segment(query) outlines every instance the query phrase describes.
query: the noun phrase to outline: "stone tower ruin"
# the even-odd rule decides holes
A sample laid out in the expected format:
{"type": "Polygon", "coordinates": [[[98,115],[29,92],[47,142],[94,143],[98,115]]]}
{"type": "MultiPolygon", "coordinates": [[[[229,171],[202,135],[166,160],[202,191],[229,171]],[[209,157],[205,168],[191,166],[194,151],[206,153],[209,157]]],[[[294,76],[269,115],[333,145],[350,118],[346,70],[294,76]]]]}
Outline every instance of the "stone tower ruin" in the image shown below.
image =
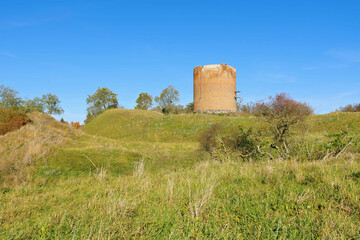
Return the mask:
{"type": "Polygon", "coordinates": [[[235,99],[236,91],[236,69],[224,63],[220,65],[212,65],[198,66],[194,68],[194,111],[202,112],[215,113],[219,113],[236,112],[237,110],[236,97],[235,99]]]}

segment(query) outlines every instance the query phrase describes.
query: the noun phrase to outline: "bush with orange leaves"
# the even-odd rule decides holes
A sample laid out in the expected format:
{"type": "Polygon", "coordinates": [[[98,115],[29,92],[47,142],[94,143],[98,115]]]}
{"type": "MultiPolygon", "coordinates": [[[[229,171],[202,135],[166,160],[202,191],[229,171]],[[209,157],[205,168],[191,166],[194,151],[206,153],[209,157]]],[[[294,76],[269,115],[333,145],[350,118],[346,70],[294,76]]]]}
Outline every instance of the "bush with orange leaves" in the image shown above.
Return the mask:
{"type": "Polygon", "coordinates": [[[69,125],[74,128],[77,129],[79,129],[85,125],[82,125],[78,122],[73,122],[73,121],[69,123],[70,122],[65,121],[62,119],[59,121],[64,124],[69,125]]]}
{"type": "Polygon", "coordinates": [[[31,121],[29,119],[24,112],[16,110],[10,109],[4,109],[0,108],[0,135],[4,135],[8,132],[18,129],[31,121]]]}
{"type": "Polygon", "coordinates": [[[72,122],[70,123],[71,127],[78,129],[79,129],[84,126],[82,125],[78,122],[72,122]]]}

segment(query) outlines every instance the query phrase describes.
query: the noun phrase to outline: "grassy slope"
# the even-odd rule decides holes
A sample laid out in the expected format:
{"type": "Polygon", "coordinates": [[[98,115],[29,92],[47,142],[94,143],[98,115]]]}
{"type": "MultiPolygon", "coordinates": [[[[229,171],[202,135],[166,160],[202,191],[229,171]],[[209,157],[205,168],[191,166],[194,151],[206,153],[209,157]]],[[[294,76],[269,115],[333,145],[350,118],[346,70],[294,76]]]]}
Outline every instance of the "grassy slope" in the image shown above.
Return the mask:
{"type": "Polygon", "coordinates": [[[20,129],[16,131],[8,133],[4,136],[0,136],[0,185],[15,184],[19,184],[26,179],[29,173],[29,169],[33,168],[33,164],[42,164],[43,157],[51,152],[54,146],[66,143],[73,140],[77,136],[81,135],[81,133],[65,125],[58,122],[51,117],[40,113],[33,113],[28,116],[33,123],[28,124],[20,129]]]}
{"type": "MultiPolygon", "coordinates": [[[[221,122],[230,126],[241,125],[245,127],[263,128],[267,126],[251,115],[232,117],[208,115],[185,115],[166,116],[153,112],[126,110],[110,110],[101,115],[84,128],[85,134],[71,133],[72,141],[65,141],[54,147],[45,160],[37,161],[33,178],[23,186],[3,187],[0,194],[0,236],[4,238],[29,238],[35,236],[39,238],[117,238],[121,237],[172,238],[206,237],[211,238],[274,238],[282,236],[286,238],[350,238],[360,235],[360,201],[358,197],[360,192],[360,155],[349,154],[341,158],[315,162],[263,161],[256,163],[220,163],[209,160],[202,154],[198,152],[197,135],[213,123],[221,122]]],[[[294,131],[312,137],[345,129],[360,130],[359,114],[332,113],[327,115],[310,117],[306,126],[309,131],[304,131],[300,126],[294,131]]],[[[53,132],[61,132],[62,126],[54,125],[53,132]]]]}
{"type": "Polygon", "coordinates": [[[87,133],[96,135],[109,137],[115,139],[121,139],[125,141],[167,142],[193,142],[197,140],[198,134],[214,123],[223,123],[227,126],[233,126],[236,124],[240,124],[245,127],[256,126],[258,122],[255,117],[247,115],[243,115],[240,117],[218,116],[214,115],[196,114],[164,115],[150,111],[114,109],[106,112],[87,125],[84,129],[87,133]]]}

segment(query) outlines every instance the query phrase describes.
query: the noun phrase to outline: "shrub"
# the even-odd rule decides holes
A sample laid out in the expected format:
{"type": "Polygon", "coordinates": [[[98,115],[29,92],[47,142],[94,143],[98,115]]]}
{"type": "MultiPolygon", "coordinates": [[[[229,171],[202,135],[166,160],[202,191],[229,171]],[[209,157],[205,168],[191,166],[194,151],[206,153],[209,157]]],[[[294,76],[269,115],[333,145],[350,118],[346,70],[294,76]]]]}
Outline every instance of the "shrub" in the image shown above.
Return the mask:
{"type": "Polygon", "coordinates": [[[340,107],[340,111],[345,112],[360,112],[360,103],[356,104],[349,104],[344,107],[340,107]]]}
{"type": "Polygon", "coordinates": [[[70,123],[71,127],[78,129],[79,129],[84,126],[82,125],[78,122],[72,122],[70,123]]]}
{"type": "Polygon", "coordinates": [[[252,155],[256,153],[256,142],[254,138],[252,133],[252,129],[244,130],[240,125],[238,128],[234,130],[232,134],[224,137],[224,144],[237,153],[244,160],[245,160],[252,155]]]}
{"type": "Polygon", "coordinates": [[[289,149],[287,145],[286,137],[288,133],[292,126],[296,124],[305,120],[305,118],[313,113],[313,109],[305,103],[298,102],[294,100],[288,95],[284,93],[282,93],[269,98],[267,101],[262,101],[258,102],[255,106],[255,113],[263,118],[267,122],[271,124],[273,131],[273,142],[270,146],[278,150],[282,157],[287,157],[289,154],[289,149]]]}
{"type": "Polygon", "coordinates": [[[213,157],[221,159],[229,159],[231,155],[236,158],[240,157],[243,160],[249,160],[249,159],[257,156],[257,141],[251,129],[245,130],[240,126],[236,129],[232,129],[231,133],[229,134],[225,132],[223,127],[219,124],[213,124],[201,134],[199,140],[201,149],[206,151],[210,153],[213,157]]]}
{"type": "Polygon", "coordinates": [[[217,143],[216,138],[218,137],[221,127],[219,124],[212,124],[209,128],[202,133],[199,138],[200,146],[202,149],[208,152],[210,152],[216,147],[217,143]]]}
{"type": "Polygon", "coordinates": [[[193,113],[194,111],[194,103],[192,102],[190,103],[188,103],[184,109],[185,112],[188,113],[193,113]]]}
{"type": "Polygon", "coordinates": [[[328,135],[329,140],[328,142],[324,144],[323,148],[327,150],[327,156],[332,156],[336,157],[338,156],[346,150],[352,144],[357,145],[359,140],[357,137],[353,137],[348,131],[343,131],[334,133],[328,135]]]}
{"type": "Polygon", "coordinates": [[[26,114],[20,111],[9,109],[0,109],[0,135],[4,135],[8,132],[18,129],[22,126],[26,124],[30,121],[26,114]]]}

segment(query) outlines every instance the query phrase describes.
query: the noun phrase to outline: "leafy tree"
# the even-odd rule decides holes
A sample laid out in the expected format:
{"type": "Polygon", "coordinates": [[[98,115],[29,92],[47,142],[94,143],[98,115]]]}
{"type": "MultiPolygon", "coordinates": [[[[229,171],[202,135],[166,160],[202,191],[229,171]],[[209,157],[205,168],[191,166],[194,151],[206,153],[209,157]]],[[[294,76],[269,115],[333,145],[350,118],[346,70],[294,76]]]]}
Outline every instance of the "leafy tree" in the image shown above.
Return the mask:
{"type": "Polygon", "coordinates": [[[22,102],[21,98],[18,96],[18,92],[16,90],[9,88],[6,87],[2,85],[0,85],[0,108],[2,108],[7,109],[5,108],[17,109],[21,106],[22,102]]]}
{"type": "Polygon", "coordinates": [[[117,95],[109,89],[105,87],[101,88],[98,88],[94,94],[92,95],[88,95],[86,102],[89,106],[87,109],[88,113],[87,115],[87,119],[85,121],[86,123],[103,112],[108,109],[114,108],[118,108],[119,104],[118,105],[117,95]]]}
{"type": "Polygon", "coordinates": [[[263,119],[272,125],[274,137],[274,141],[271,145],[271,147],[275,148],[284,156],[288,156],[289,150],[286,141],[286,135],[292,126],[297,123],[305,120],[305,118],[313,113],[313,109],[305,103],[298,102],[294,100],[288,95],[284,93],[282,93],[269,98],[267,101],[261,101],[256,104],[254,108],[255,113],[263,117],[263,119]]]}
{"type": "Polygon", "coordinates": [[[160,96],[155,97],[155,102],[156,102],[163,113],[169,113],[176,109],[176,105],[179,101],[179,93],[174,87],[170,85],[161,92],[160,96]]]}
{"type": "Polygon", "coordinates": [[[252,103],[254,102],[249,102],[249,103],[241,105],[239,111],[243,113],[254,113],[256,104],[252,103]]]}
{"type": "MultiPolygon", "coordinates": [[[[59,99],[56,95],[48,93],[48,94],[42,96],[41,103],[42,103],[43,111],[48,114],[51,115],[59,115],[63,113],[64,111],[60,106],[61,101],[59,99]]],[[[37,98],[35,104],[40,104],[40,102],[37,98]]],[[[41,108],[41,106],[39,105],[35,105],[36,107],[41,108]]]]}
{"type": "Polygon", "coordinates": [[[40,112],[44,113],[45,112],[45,108],[43,100],[37,97],[33,98],[35,99],[31,99],[23,102],[23,107],[27,113],[32,112],[40,112]]]}
{"type": "Polygon", "coordinates": [[[194,111],[194,103],[192,102],[190,103],[188,103],[185,108],[185,111],[189,113],[195,112],[194,111]]]}
{"type": "Polygon", "coordinates": [[[136,104],[135,109],[147,110],[151,108],[153,99],[152,96],[147,93],[141,93],[137,99],[136,101],[137,105],[136,104]]]}

